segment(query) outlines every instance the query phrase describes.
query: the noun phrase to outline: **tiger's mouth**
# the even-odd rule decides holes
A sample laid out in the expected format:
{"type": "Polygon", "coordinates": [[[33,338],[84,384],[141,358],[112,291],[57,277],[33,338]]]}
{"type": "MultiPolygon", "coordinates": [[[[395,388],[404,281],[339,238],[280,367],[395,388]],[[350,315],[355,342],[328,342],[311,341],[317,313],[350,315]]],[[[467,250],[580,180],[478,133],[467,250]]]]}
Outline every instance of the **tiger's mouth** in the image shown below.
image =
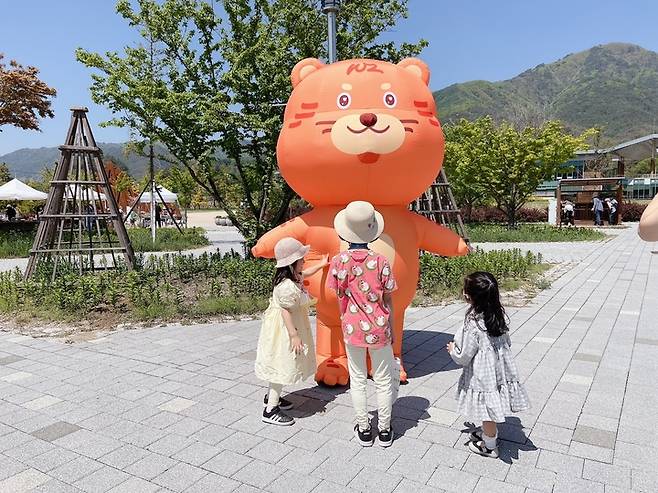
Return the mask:
{"type": "Polygon", "coordinates": [[[380,130],[377,129],[373,127],[364,126],[361,130],[356,130],[352,129],[349,125],[346,125],[346,128],[351,132],[355,134],[361,134],[368,130],[370,130],[375,133],[380,134],[382,134],[386,132],[390,129],[390,125],[388,125],[384,128],[380,130]]]}
{"type": "Polygon", "coordinates": [[[360,161],[365,164],[372,164],[378,161],[380,154],[372,152],[366,152],[362,153],[357,155],[357,156],[359,160],[360,161]]]}

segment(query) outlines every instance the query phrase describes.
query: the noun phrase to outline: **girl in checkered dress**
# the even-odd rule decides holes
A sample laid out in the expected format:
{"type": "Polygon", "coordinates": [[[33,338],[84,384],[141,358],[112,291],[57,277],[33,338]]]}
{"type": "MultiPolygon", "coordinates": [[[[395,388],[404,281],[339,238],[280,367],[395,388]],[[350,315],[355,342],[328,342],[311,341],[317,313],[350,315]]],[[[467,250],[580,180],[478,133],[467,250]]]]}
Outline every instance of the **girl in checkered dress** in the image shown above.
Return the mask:
{"type": "Polygon", "coordinates": [[[505,416],[528,409],[530,405],[526,391],[519,379],[518,371],[511,352],[511,344],[505,311],[501,305],[498,284],[494,276],[487,272],[475,272],[465,278],[463,292],[465,299],[471,305],[466,313],[464,325],[455,335],[455,339],[446,346],[454,362],[464,368],[457,388],[458,412],[475,422],[482,422],[482,429],[472,433],[469,448],[472,452],[489,457],[498,458],[497,435],[497,423],[505,423],[505,416]]]}

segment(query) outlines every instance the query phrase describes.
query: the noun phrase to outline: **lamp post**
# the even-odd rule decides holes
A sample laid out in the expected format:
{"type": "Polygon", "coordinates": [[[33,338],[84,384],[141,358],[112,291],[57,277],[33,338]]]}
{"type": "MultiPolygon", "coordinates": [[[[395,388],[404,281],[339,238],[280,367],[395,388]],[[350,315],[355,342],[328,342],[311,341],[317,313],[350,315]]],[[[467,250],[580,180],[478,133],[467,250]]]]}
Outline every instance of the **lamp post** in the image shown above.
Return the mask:
{"type": "Polygon", "coordinates": [[[327,15],[328,29],[328,62],[332,63],[337,60],[336,51],[336,15],[339,9],[340,0],[321,0],[322,11],[327,15]]]}

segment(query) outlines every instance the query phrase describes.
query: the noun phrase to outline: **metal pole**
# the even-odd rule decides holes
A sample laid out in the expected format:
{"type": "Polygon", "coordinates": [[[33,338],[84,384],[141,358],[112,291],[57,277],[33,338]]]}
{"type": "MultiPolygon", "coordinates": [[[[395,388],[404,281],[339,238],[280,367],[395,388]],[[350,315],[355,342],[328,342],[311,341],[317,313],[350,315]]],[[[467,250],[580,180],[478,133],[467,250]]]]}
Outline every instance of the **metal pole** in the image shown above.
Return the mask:
{"type": "Polygon", "coordinates": [[[321,3],[323,12],[327,15],[328,37],[327,41],[328,57],[328,64],[337,61],[336,42],[336,17],[339,7],[339,0],[322,0],[321,3]]]}
{"type": "Polygon", "coordinates": [[[333,63],[337,60],[336,47],[336,10],[331,10],[327,12],[328,30],[328,62],[333,63]]]}
{"type": "Polygon", "coordinates": [[[149,160],[151,197],[150,198],[150,223],[152,242],[155,243],[156,239],[155,209],[155,194],[154,167],[154,152],[152,143],[150,143],[149,148],[149,160]]]}

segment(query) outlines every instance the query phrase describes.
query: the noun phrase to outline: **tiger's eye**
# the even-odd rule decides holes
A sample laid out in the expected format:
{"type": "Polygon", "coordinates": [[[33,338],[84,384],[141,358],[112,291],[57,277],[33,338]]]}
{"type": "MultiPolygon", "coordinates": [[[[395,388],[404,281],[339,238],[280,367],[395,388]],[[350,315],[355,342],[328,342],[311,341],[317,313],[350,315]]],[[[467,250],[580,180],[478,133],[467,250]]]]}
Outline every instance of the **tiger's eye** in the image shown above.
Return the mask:
{"type": "Polygon", "coordinates": [[[337,106],[341,109],[345,109],[349,107],[351,103],[351,98],[349,94],[347,93],[340,93],[337,99],[337,106]]]}
{"type": "Polygon", "coordinates": [[[385,92],[383,99],[384,103],[387,107],[392,108],[396,106],[397,100],[395,94],[391,92],[387,92],[386,94],[385,92]]]}

